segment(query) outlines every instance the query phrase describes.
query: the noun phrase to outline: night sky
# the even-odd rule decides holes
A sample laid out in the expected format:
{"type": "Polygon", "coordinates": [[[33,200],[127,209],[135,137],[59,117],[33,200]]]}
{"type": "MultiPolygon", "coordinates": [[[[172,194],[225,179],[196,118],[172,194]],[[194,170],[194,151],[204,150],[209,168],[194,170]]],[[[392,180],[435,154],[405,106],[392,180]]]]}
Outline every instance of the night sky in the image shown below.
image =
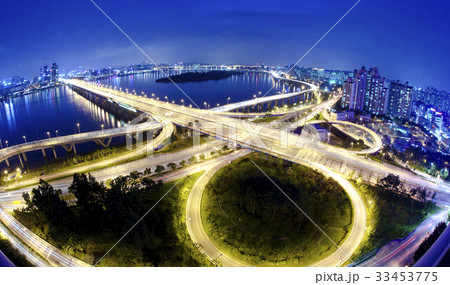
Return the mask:
{"type": "MultiPolygon", "coordinates": [[[[273,1],[191,1],[97,0],[98,4],[158,63],[192,62],[211,63],[264,63],[268,65],[282,65],[295,63],[357,0],[273,1]]],[[[450,91],[450,77],[447,69],[450,62],[450,2],[446,0],[420,1],[401,0],[362,0],[329,34],[317,47],[300,62],[299,66],[352,70],[363,65],[367,67],[377,66],[381,74],[391,79],[409,80],[413,84],[421,86],[433,86],[450,91]]],[[[127,65],[141,62],[146,59],[89,0],[60,1],[48,0],[32,1],[0,0],[0,79],[20,75],[30,78],[37,75],[41,66],[56,61],[62,70],[127,65]]]]}

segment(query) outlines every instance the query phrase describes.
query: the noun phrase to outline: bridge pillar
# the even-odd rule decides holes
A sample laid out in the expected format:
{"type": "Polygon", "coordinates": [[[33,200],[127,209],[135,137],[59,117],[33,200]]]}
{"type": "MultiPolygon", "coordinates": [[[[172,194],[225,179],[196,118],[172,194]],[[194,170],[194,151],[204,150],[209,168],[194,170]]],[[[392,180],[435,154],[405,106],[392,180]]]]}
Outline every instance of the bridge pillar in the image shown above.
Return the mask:
{"type": "Polygon", "coordinates": [[[24,167],[24,166],[21,156],[20,152],[18,155],[18,156],[20,163],[22,167],[23,169],[24,167]]]}
{"type": "Polygon", "coordinates": [[[45,157],[46,159],[46,152],[44,148],[41,149],[44,159],[45,157]]]}
{"type": "Polygon", "coordinates": [[[278,100],[275,101],[275,106],[273,107],[278,107],[278,100]]]}
{"type": "Polygon", "coordinates": [[[281,104],[282,106],[281,107],[283,108],[285,104],[285,100],[283,99],[281,100],[281,104]]]}
{"type": "Polygon", "coordinates": [[[27,157],[25,153],[22,153],[23,158],[26,163],[27,161],[27,157]]]}
{"type": "Polygon", "coordinates": [[[73,151],[76,156],[77,154],[76,148],[74,143],[73,145],[72,143],[71,148],[73,151]]]}
{"type": "Polygon", "coordinates": [[[10,167],[10,164],[8,158],[5,159],[5,160],[7,167],[10,167]]]}
{"type": "Polygon", "coordinates": [[[268,102],[267,105],[267,111],[270,111],[271,107],[271,102],[268,102]]]}
{"type": "Polygon", "coordinates": [[[55,147],[52,147],[53,152],[55,159],[57,159],[57,155],[55,149],[55,147]]]}

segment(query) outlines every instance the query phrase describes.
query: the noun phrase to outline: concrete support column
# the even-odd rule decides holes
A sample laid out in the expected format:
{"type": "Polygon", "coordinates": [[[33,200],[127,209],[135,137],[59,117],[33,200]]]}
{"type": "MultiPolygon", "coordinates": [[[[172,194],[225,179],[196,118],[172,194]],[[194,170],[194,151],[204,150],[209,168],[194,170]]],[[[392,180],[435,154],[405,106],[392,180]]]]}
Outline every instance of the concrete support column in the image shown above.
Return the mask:
{"type": "Polygon", "coordinates": [[[76,156],[77,154],[76,148],[74,143],[73,145],[72,143],[71,148],[73,151],[76,156]]]}
{"type": "Polygon", "coordinates": [[[52,149],[55,159],[57,159],[57,155],[55,149],[55,147],[52,147],[52,149]]]}
{"type": "Polygon", "coordinates": [[[45,149],[41,149],[42,153],[44,158],[46,158],[46,153],[45,149]]]}
{"type": "Polygon", "coordinates": [[[10,164],[8,158],[5,159],[5,160],[7,167],[10,167],[10,164]]]}
{"type": "Polygon", "coordinates": [[[21,154],[18,154],[18,156],[20,163],[22,167],[23,169],[24,167],[24,165],[22,159],[21,154]]]}
{"type": "Polygon", "coordinates": [[[22,153],[23,158],[26,163],[27,161],[27,157],[25,153],[22,153]]]}

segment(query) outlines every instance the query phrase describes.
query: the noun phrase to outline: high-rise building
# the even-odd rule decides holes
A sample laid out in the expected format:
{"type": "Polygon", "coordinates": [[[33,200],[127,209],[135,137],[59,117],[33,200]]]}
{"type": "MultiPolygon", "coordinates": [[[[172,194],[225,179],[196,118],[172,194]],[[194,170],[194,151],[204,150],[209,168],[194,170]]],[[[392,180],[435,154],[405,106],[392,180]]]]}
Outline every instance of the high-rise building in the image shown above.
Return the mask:
{"type": "Polygon", "coordinates": [[[51,81],[52,83],[56,83],[58,79],[58,65],[55,63],[53,63],[51,69],[51,81]]]}
{"type": "Polygon", "coordinates": [[[393,118],[397,118],[406,120],[410,120],[410,116],[412,101],[411,96],[413,87],[407,84],[409,83],[407,82],[404,84],[398,80],[390,83],[389,89],[389,93],[387,103],[387,115],[393,118]]]}
{"type": "Polygon", "coordinates": [[[364,100],[364,105],[363,110],[370,113],[378,115],[381,114],[385,114],[386,110],[386,105],[387,83],[385,78],[380,76],[378,72],[378,68],[374,67],[375,68],[371,68],[367,74],[367,80],[365,93],[364,100]]]}
{"type": "Polygon", "coordinates": [[[47,84],[47,86],[50,82],[50,70],[49,70],[47,65],[42,68],[41,69],[41,83],[43,84],[47,84]]]}
{"type": "Polygon", "coordinates": [[[344,81],[343,88],[343,96],[341,102],[341,107],[353,110],[364,111],[375,114],[385,114],[386,108],[386,102],[387,84],[386,79],[380,76],[377,68],[371,68],[368,73],[364,66],[359,71],[355,70],[353,78],[348,78],[344,81]]]}
{"type": "Polygon", "coordinates": [[[365,67],[362,67],[359,71],[355,69],[353,78],[349,77],[344,81],[343,88],[343,96],[341,102],[342,107],[347,109],[354,110],[362,111],[363,107],[364,97],[366,89],[367,77],[365,67]]]}
{"type": "Polygon", "coordinates": [[[441,112],[435,112],[434,122],[432,126],[436,131],[438,133],[440,133],[443,129],[443,116],[441,112]]]}

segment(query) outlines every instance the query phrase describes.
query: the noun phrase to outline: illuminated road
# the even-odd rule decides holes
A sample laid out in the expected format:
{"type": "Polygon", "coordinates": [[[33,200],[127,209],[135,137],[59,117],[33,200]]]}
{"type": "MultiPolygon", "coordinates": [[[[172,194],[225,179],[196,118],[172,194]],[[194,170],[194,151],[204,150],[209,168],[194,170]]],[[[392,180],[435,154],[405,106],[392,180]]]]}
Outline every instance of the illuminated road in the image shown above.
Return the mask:
{"type": "MultiPolygon", "coordinates": [[[[339,173],[350,174],[358,179],[358,172],[362,179],[369,181],[383,177],[390,173],[399,174],[402,180],[406,180],[411,185],[417,185],[429,187],[429,189],[444,192],[448,191],[448,185],[441,184],[438,188],[432,181],[427,181],[411,173],[400,171],[389,166],[373,162],[357,155],[344,152],[340,149],[330,147],[320,144],[316,144],[309,140],[290,133],[260,125],[225,117],[220,117],[212,112],[193,108],[189,108],[129,94],[125,94],[84,83],[69,81],[103,96],[120,101],[147,112],[164,114],[176,124],[193,128],[192,123],[197,121],[197,127],[201,132],[226,139],[232,143],[238,144],[295,162],[301,159],[304,161],[323,165],[339,173]]],[[[354,239],[351,249],[356,248],[358,239],[354,239]]],[[[362,224],[360,220],[357,224],[362,224]]]]}
{"type": "Polygon", "coordinates": [[[406,237],[404,239],[391,241],[390,243],[382,247],[378,253],[371,259],[359,266],[366,267],[402,267],[410,265],[413,261],[414,254],[422,242],[433,230],[438,223],[443,221],[446,217],[447,211],[443,211],[428,218],[423,222],[412,232],[406,237]]]}
{"type": "Polygon", "coordinates": [[[64,253],[39,237],[15,219],[11,214],[6,211],[0,206],[0,219],[8,228],[14,235],[18,237],[23,241],[31,248],[39,254],[44,257],[49,261],[51,265],[55,266],[74,267],[83,267],[90,266],[82,261],[64,253]]]}
{"type": "MultiPolygon", "coordinates": [[[[30,185],[36,185],[40,179],[49,180],[54,180],[60,177],[69,176],[76,172],[80,173],[84,173],[94,169],[103,168],[106,166],[119,163],[135,157],[140,154],[147,153],[151,154],[153,150],[164,143],[170,137],[173,132],[174,127],[170,120],[164,119],[160,119],[160,123],[164,126],[160,134],[155,138],[142,145],[142,146],[130,152],[125,153],[112,158],[102,160],[85,165],[72,168],[54,173],[33,178],[25,179],[0,187],[1,190],[7,191],[13,189],[23,188],[30,185]]],[[[114,169],[110,167],[109,170],[114,169]]]]}
{"type": "Polygon", "coordinates": [[[301,95],[315,92],[317,90],[316,86],[307,82],[297,80],[289,79],[284,78],[273,72],[271,74],[274,78],[278,79],[291,81],[300,84],[305,85],[309,87],[309,89],[303,90],[298,92],[286,93],[279,94],[277,95],[265,96],[249,100],[233,103],[225,105],[218,107],[212,108],[211,111],[218,113],[223,113],[244,108],[247,107],[251,107],[275,101],[279,101],[287,99],[301,95]]]}
{"type": "Polygon", "coordinates": [[[203,227],[201,216],[201,201],[204,188],[213,175],[225,165],[233,160],[251,153],[249,150],[240,150],[227,161],[219,161],[203,173],[193,186],[189,195],[186,206],[186,223],[189,234],[194,243],[201,246],[199,250],[205,254],[211,260],[219,259],[223,266],[231,267],[240,266],[247,266],[247,265],[225,254],[217,248],[207,235],[203,227]]]}
{"type": "Polygon", "coordinates": [[[361,125],[346,121],[336,121],[332,120],[328,121],[324,120],[313,120],[315,121],[310,121],[306,123],[309,124],[314,124],[327,123],[340,125],[349,126],[359,129],[367,133],[371,136],[374,141],[374,143],[369,149],[359,150],[352,150],[344,149],[340,148],[341,151],[357,153],[358,154],[369,154],[374,153],[380,150],[382,146],[382,141],[379,135],[374,131],[362,125],[361,125]]]}
{"type": "MultiPolygon", "coordinates": [[[[113,179],[121,175],[128,175],[130,172],[137,171],[143,172],[146,168],[150,168],[153,174],[154,173],[157,165],[162,165],[166,167],[168,163],[174,162],[178,165],[183,160],[187,161],[191,156],[196,155],[205,154],[206,158],[210,156],[210,152],[219,150],[223,146],[224,142],[220,140],[205,143],[197,148],[188,148],[175,152],[158,154],[130,162],[89,172],[99,181],[103,181],[104,182],[109,179],[113,179]]],[[[29,192],[36,186],[27,186],[16,190],[12,190],[5,192],[0,192],[0,203],[5,210],[11,210],[19,208],[24,205],[22,195],[25,192],[29,192]]],[[[67,189],[72,182],[73,178],[72,176],[60,179],[50,182],[55,189],[62,189],[63,193],[67,193],[67,189]]],[[[82,166],[81,168],[76,168],[71,170],[71,173],[85,173],[82,166]]],[[[47,181],[47,177],[42,178],[47,181]]],[[[60,176],[59,173],[54,175],[60,176]]]]}
{"type": "MultiPolygon", "coordinates": [[[[191,108],[112,90],[78,81],[69,80],[65,82],[95,93],[117,102],[129,105],[141,111],[164,117],[169,121],[228,141],[232,145],[238,144],[248,148],[257,150],[298,163],[305,163],[328,172],[330,176],[335,176],[338,181],[347,181],[338,172],[346,175],[350,172],[353,177],[355,170],[360,172],[362,179],[370,181],[379,177],[383,177],[388,173],[399,173],[398,169],[388,169],[392,166],[382,165],[343,151],[339,149],[328,147],[321,144],[316,144],[309,140],[283,130],[277,130],[266,126],[217,115],[215,112],[191,108]]],[[[355,211],[354,228],[351,232],[349,237],[341,247],[346,254],[350,255],[356,249],[364,234],[365,216],[365,211],[359,211],[360,206],[354,203],[357,199],[351,195],[351,190],[343,185],[352,200],[355,211]]],[[[401,172],[401,178],[407,180],[409,184],[425,185],[431,189],[444,193],[448,193],[450,188],[445,184],[437,185],[431,181],[418,177],[411,173],[401,172]]],[[[337,250],[330,258],[322,263],[323,266],[336,266],[347,260],[337,250]]]]}
{"type": "Polygon", "coordinates": [[[140,124],[130,125],[124,127],[84,133],[56,137],[35,141],[25,143],[12,146],[6,148],[0,149],[0,162],[12,156],[36,150],[40,150],[62,145],[68,145],[77,144],[90,141],[99,140],[103,141],[103,140],[118,136],[123,136],[128,134],[141,133],[147,131],[161,129],[161,123],[152,121],[140,124]]]}
{"type": "MultiPolygon", "coordinates": [[[[197,181],[193,187],[187,201],[186,210],[186,223],[188,227],[188,231],[194,243],[201,245],[201,251],[207,255],[210,260],[219,259],[223,266],[248,266],[248,265],[231,257],[220,250],[208,237],[203,226],[201,216],[201,201],[204,188],[213,175],[230,161],[246,155],[251,152],[248,150],[240,150],[236,156],[231,157],[229,161],[222,161],[218,162],[204,173],[197,181]]],[[[312,167],[323,173],[326,177],[330,177],[337,181],[343,188],[349,197],[353,208],[353,221],[352,228],[346,239],[339,247],[340,248],[324,259],[312,265],[319,267],[330,267],[339,266],[346,262],[351,255],[356,250],[364,235],[366,224],[366,214],[364,204],[359,194],[352,184],[342,177],[342,176],[331,171],[327,168],[318,164],[313,164],[312,167]]],[[[305,162],[298,159],[294,162],[305,164],[305,162]]]]}

